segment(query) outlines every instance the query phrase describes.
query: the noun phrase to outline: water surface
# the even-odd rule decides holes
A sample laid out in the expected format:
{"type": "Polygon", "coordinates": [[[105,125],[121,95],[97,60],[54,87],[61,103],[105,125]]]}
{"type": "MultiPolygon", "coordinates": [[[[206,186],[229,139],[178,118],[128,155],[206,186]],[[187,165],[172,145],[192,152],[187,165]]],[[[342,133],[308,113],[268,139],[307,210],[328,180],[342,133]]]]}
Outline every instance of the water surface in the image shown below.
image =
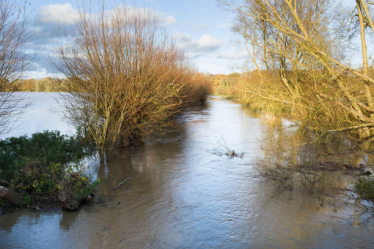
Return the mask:
{"type": "Polygon", "coordinates": [[[75,134],[75,129],[64,119],[63,108],[63,100],[60,93],[40,92],[19,92],[15,93],[17,99],[23,99],[25,104],[28,104],[29,106],[22,115],[18,117],[13,129],[9,133],[0,135],[0,140],[9,137],[16,137],[26,135],[30,135],[36,132],[42,132],[45,130],[57,130],[64,134],[75,134]]]}
{"type": "Polygon", "coordinates": [[[210,98],[206,104],[189,107],[176,126],[167,130],[163,135],[155,136],[143,147],[132,147],[122,151],[109,163],[101,165],[97,162],[91,165],[91,171],[101,179],[100,192],[109,199],[105,205],[90,207],[84,207],[78,212],[73,213],[62,211],[40,213],[27,210],[0,216],[0,248],[374,248],[374,235],[373,219],[372,214],[356,215],[363,210],[344,199],[341,194],[311,195],[299,190],[291,191],[269,182],[258,176],[254,166],[253,159],[264,154],[263,149],[268,143],[263,138],[269,135],[263,122],[237,104],[220,98],[210,98]],[[244,154],[243,158],[238,157],[232,158],[224,155],[228,148],[244,154]],[[115,191],[111,189],[130,175],[132,179],[115,191]]]}

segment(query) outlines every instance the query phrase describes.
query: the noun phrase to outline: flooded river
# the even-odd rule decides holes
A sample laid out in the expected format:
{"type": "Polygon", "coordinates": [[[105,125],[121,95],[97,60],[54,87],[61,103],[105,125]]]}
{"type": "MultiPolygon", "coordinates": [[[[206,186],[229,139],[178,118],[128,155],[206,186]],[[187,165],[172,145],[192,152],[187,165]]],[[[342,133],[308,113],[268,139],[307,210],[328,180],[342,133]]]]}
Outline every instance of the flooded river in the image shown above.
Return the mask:
{"type": "MultiPolygon", "coordinates": [[[[99,190],[108,200],[105,204],[91,207],[86,206],[74,213],[62,211],[39,212],[26,210],[0,216],[0,248],[374,248],[374,219],[370,212],[358,216],[363,210],[349,202],[342,201],[342,194],[312,195],[300,190],[288,190],[259,177],[252,161],[263,154],[263,148],[267,143],[263,140],[268,134],[264,123],[239,105],[224,99],[214,97],[209,99],[205,105],[189,106],[175,127],[169,129],[162,135],[151,137],[145,147],[132,147],[122,151],[109,163],[100,165],[95,159],[90,166],[90,171],[102,181],[99,190]],[[234,158],[224,155],[228,148],[244,156],[234,158]],[[115,185],[131,176],[130,181],[113,192],[115,185]]],[[[59,123],[58,115],[51,117],[57,119],[49,121],[59,123]]],[[[51,100],[45,100],[50,105],[55,102],[51,100]]]]}

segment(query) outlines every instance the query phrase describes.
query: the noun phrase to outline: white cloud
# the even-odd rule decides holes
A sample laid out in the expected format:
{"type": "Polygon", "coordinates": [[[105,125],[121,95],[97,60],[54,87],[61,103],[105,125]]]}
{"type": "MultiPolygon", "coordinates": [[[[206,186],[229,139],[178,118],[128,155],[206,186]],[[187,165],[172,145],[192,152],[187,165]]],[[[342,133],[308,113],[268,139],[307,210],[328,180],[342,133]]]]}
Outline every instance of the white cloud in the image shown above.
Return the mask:
{"type": "Polygon", "coordinates": [[[163,19],[165,24],[165,25],[169,26],[175,24],[177,21],[175,17],[170,15],[171,16],[168,16],[163,19]]]}
{"type": "MultiPolygon", "coordinates": [[[[44,76],[49,73],[53,74],[55,71],[50,62],[49,58],[53,57],[55,52],[45,48],[53,48],[53,43],[59,44],[60,42],[64,43],[66,40],[63,41],[59,39],[64,35],[63,30],[68,35],[75,30],[74,22],[79,21],[80,16],[79,12],[84,10],[83,9],[75,8],[70,4],[52,4],[42,6],[37,14],[35,15],[35,19],[30,29],[34,35],[29,41],[37,58],[36,63],[32,65],[27,73],[33,77],[36,77],[31,73],[39,74],[44,76]],[[60,27],[64,25],[66,27],[60,27]]],[[[132,6],[118,5],[113,8],[105,10],[105,15],[109,18],[116,14],[121,14],[121,18],[130,18],[134,16],[141,18],[155,18],[162,25],[167,26],[175,24],[177,21],[175,17],[171,15],[155,11],[150,8],[140,8],[132,6]],[[126,11],[126,15],[122,15],[121,11],[126,11]]],[[[86,13],[88,17],[97,18],[97,13],[93,12],[92,14],[86,13]]]]}
{"type": "Polygon", "coordinates": [[[192,39],[191,35],[187,34],[176,33],[173,37],[176,41],[177,46],[184,50],[186,52],[194,56],[198,56],[202,54],[211,52],[215,51],[219,49],[222,43],[219,39],[210,35],[206,34],[202,36],[199,40],[192,39]]]}
{"type": "MultiPolygon", "coordinates": [[[[74,24],[79,18],[79,10],[74,8],[73,8],[71,4],[52,4],[48,5],[41,6],[41,11],[38,16],[38,20],[40,23],[59,24],[74,24]]],[[[109,15],[113,15],[116,11],[120,11],[126,9],[127,13],[129,17],[133,16],[143,16],[144,18],[153,17],[157,18],[168,26],[176,23],[176,18],[171,15],[165,17],[162,13],[154,11],[148,8],[139,8],[132,6],[127,6],[119,5],[113,9],[108,10],[109,15]]]]}
{"type": "Polygon", "coordinates": [[[79,14],[78,10],[73,8],[71,4],[50,4],[52,5],[48,5],[42,6],[41,12],[40,12],[38,20],[43,23],[48,23],[67,24],[74,24],[74,22],[78,20],[79,16],[79,14]]]}
{"type": "Polygon", "coordinates": [[[187,34],[177,33],[176,32],[173,36],[174,39],[182,43],[187,42],[191,42],[192,40],[191,35],[187,34]]]}
{"type": "Polygon", "coordinates": [[[199,41],[199,47],[204,48],[217,48],[221,45],[221,41],[217,38],[213,37],[210,35],[203,35],[199,41]]]}

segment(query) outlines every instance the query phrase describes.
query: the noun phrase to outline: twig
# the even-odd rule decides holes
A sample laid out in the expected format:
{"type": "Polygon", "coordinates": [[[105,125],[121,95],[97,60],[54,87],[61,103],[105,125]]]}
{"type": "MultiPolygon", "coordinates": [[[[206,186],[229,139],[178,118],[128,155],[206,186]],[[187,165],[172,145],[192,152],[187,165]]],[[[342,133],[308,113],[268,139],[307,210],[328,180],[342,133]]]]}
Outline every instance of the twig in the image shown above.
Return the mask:
{"type": "Polygon", "coordinates": [[[356,202],[356,205],[359,206],[363,207],[364,209],[365,210],[361,212],[353,215],[354,216],[357,218],[358,217],[362,215],[368,211],[369,210],[367,206],[359,202],[356,202]]]}
{"type": "Polygon", "coordinates": [[[121,182],[114,188],[112,189],[114,190],[118,189],[118,188],[132,178],[130,177],[127,178],[121,182]]]}

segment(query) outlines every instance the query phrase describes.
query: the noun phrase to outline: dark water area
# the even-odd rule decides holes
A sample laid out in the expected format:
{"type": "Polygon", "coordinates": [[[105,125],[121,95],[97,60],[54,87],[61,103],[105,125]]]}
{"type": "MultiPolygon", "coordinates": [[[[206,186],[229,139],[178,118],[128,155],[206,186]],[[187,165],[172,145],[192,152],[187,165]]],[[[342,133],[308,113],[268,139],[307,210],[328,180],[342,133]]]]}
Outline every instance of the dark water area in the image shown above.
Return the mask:
{"type": "MultiPolygon", "coordinates": [[[[74,213],[62,211],[40,212],[24,210],[0,216],[0,248],[374,248],[374,220],[370,211],[360,215],[363,210],[352,202],[345,194],[332,192],[324,195],[309,194],[301,190],[289,190],[263,179],[255,169],[254,160],[264,155],[269,142],[263,139],[271,134],[263,121],[235,103],[214,96],[204,105],[189,106],[176,125],[166,131],[164,135],[152,136],[144,147],[133,147],[120,151],[112,161],[101,165],[94,158],[89,161],[89,171],[103,182],[99,187],[100,194],[108,198],[104,205],[86,206],[74,213]],[[242,158],[226,156],[228,148],[239,154],[244,153],[242,158]],[[130,180],[113,192],[114,186],[130,176],[130,180]]],[[[343,189],[349,187],[349,177],[341,176],[340,181],[343,189]]]]}

